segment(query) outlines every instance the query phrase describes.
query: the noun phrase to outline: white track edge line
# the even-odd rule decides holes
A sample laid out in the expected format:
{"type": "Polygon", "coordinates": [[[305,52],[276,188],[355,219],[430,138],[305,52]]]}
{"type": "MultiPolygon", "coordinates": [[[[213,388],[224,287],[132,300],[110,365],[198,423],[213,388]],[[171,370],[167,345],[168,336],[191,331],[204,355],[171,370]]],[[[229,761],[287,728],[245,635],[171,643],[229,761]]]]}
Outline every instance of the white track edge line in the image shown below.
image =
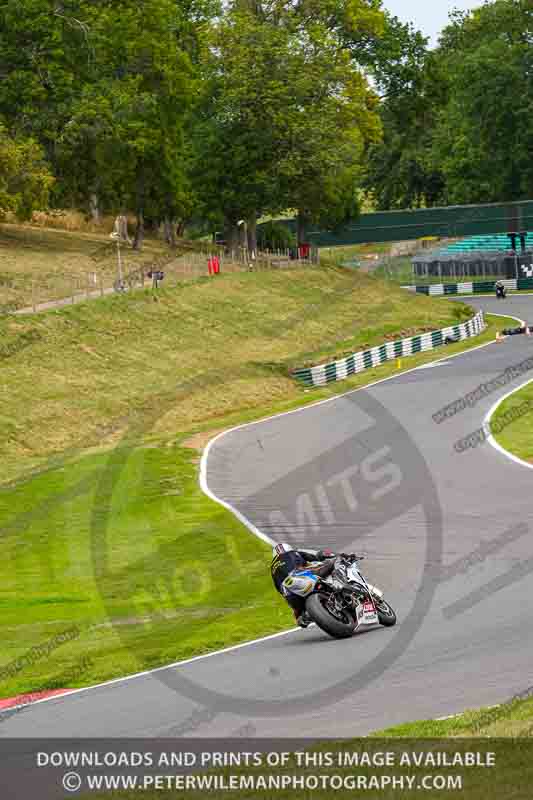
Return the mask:
{"type": "MultiPolygon", "coordinates": [[[[13,706],[0,710],[0,724],[2,715],[55,700],[61,700],[93,690],[131,681],[138,678],[145,677],[164,671],[188,665],[192,663],[210,658],[216,655],[223,655],[240,649],[284,636],[302,630],[298,627],[235,645],[219,650],[207,653],[184,660],[132,674],[89,686],[65,691],[64,693],[13,706]]],[[[31,696],[32,692],[26,692],[24,696],[31,696]]]]}
{"type": "MultiPolygon", "coordinates": [[[[210,449],[222,437],[251,426],[261,424],[280,417],[302,412],[310,408],[314,408],[346,397],[354,393],[368,389],[388,381],[397,379],[420,369],[420,365],[400,372],[333,396],[290,410],[274,414],[255,420],[235,426],[219,433],[208,442],[201,456],[199,480],[201,489],[213,500],[232,512],[252,533],[262,540],[270,544],[274,544],[273,540],[262,532],[241,513],[229,503],[219,498],[210,489],[207,482],[207,462],[210,449]]],[[[462,356],[495,344],[494,340],[482,344],[428,362],[422,366],[428,366],[462,356]]],[[[515,320],[523,325],[524,321],[513,315],[492,314],[491,312],[485,312],[489,316],[499,316],[515,320]]]]}
{"type": "MultiPolygon", "coordinates": [[[[458,712],[450,715],[439,717],[434,719],[434,721],[445,721],[456,718],[462,716],[472,709],[465,709],[464,711],[458,712]]],[[[498,704],[487,706],[481,707],[481,710],[491,710],[502,707],[505,703],[500,703],[502,704],[498,704]]]]}
{"type": "Polygon", "coordinates": [[[514,319],[519,322],[520,322],[522,326],[525,326],[525,321],[513,315],[507,314],[501,314],[494,312],[486,312],[487,315],[492,316],[501,317],[510,319],[514,319]]]}
{"type": "MultiPolygon", "coordinates": [[[[208,497],[231,512],[254,535],[271,546],[276,545],[274,541],[259,529],[243,514],[228,502],[218,497],[209,487],[207,480],[207,461],[212,446],[222,437],[251,426],[258,425],[277,418],[297,413],[341,399],[359,391],[366,390],[384,382],[393,380],[420,369],[420,365],[364,385],[330,397],[293,409],[275,414],[256,420],[238,425],[221,432],[211,439],[204,449],[200,460],[199,477],[200,488],[208,497]]],[[[426,367],[467,354],[494,344],[494,340],[484,343],[460,352],[439,358],[424,365],[426,367]]],[[[518,318],[510,316],[508,318],[522,322],[518,318]]]]}
{"type": "MultiPolygon", "coordinates": [[[[490,422],[497,410],[504,401],[525,387],[533,382],[533,378],[530,378],[506,394],[494,403],[486,415],[483,421],[483,428],[490,431],[490,422]]],[[[499,444],[491,433],[487,438],[487,442],[500,453],[510,460],[526,468],[533,469],[533,464],[525,461],[512,453],[499,444]]]]}

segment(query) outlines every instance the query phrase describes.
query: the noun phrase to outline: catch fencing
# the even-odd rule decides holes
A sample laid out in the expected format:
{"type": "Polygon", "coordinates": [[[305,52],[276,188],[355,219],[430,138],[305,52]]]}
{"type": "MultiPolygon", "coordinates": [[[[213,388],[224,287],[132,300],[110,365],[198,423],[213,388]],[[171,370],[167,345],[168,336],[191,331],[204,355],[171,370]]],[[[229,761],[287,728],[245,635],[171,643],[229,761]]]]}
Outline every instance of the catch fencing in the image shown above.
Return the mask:
{"type": "Polygon", "coordinates": [[[512,279],[528,278],[533,276],[533,252],[488,251],[475,250],[469,252],[451,253],[444,251],[435,251],[422,255],[417,255],[412,259],[413,273],[418,278],[460,278],[480,279],[494,277],[512,279]]]}

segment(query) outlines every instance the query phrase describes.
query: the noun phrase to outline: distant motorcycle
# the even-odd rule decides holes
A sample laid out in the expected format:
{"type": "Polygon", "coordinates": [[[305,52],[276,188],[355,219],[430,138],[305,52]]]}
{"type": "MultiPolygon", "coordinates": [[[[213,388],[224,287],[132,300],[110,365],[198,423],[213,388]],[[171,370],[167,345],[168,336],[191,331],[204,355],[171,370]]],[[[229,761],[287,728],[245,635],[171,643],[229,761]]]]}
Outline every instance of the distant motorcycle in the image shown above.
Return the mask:
{"type": "Polygon", "coordinates": [[[504,284],[500,282],[497,282],[495,287],[496,289],[496,295],[497,299],[504,299],[506,298],[507,290],[504,284]]]}
{"type": "Polygon", "coordinates": [[[380,624],[387,627],[395,626],[397,619],[394,610],[384,599],[381,591],[367,582],[358,568],[358,563],[364,557],[342,555],[335,558],[334,569],[330,576],[323,578],[316,574],[310,569],[304,569],[292,574],[285,579],[283,586],[287,592],[306,598],[306,613],[321,629],[332,637],[338,639],[351,637],[360,628],[380,624]]]}

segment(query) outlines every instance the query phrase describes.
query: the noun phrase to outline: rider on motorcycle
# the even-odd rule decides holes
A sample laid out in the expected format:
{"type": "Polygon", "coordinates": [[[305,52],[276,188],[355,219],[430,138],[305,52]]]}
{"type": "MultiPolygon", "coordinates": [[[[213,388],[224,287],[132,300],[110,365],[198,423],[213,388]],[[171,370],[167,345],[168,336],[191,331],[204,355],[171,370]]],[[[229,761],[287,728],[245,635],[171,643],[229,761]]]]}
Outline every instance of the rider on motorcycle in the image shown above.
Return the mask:
{"type": "Polygon", "coordinates": [[[498,280],[495,284],[496,293],[496,297],[499,299],[504,299],[506,298],[506,294],[507,292],[506,287],[502,280],[498,280]]]}
{"type": "Polygon", "coordinates": [[[308,569],[324,578],[330,575],[334,568],[334,559],[336,555],[333,551],[327,549],[318,551],[305,549],[294,549],[290,544],[280,543],[274,547],[271,568],[272,578],[277,591],[283,596],[292,609],[297,623],[302,628],[307,628],[311,621],[305,612],[305,598],[288,593],[283,586],[284,580],[292,573],[308,569]],[[315,562],[321,562],[314,566],[315,562]]]}

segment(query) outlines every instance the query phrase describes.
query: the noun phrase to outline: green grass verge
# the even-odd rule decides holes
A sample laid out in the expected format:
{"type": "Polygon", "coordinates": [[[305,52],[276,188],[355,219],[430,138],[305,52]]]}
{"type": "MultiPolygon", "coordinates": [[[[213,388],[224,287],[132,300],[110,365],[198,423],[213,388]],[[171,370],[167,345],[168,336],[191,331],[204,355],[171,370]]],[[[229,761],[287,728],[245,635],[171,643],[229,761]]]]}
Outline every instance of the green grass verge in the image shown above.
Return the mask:
{"type": "Polygon", "coordinates": [[[492,419],[492,423],[501,424],[503,430],[494,437],[504,448],[526,461],[533,463],[533,381],[505,400],[498,408],[492,419]],[[515,421],[510,421],[516,416],[515,421]]]}
{"type": "Polygon", "coordinates": [[[476,710],[470,710],[447,719],[419,721],[388,728],[373,734],[375,738],[390,737],[399,737],[417,739],[424,738],[428,739],[457,737],[478,738],[484,737],[501,738],[531,738],[533,734],[533,696],[525,699],[516,698],[498,706],[476,710]]]}
{"type": "MultiPolygon", "coordinates": [[[[222,789],[210,788],[191,790],[177,789],[165,790],[163,780],[159,789],[143,791],[142,795],[149,800],[164,799],[199,798],[256,800],[259,796],[273,800],[312,800],[316,798],[369,798],[373,800],[412,800],[422,797],[432,800],[445,797],[467,798],[471,800],[530,800],[533,777],[532,748],[529,742],[509,740],[474,740],[469,747],[463,741],[445,742],[404,740],[401,745],[397,741],[382,740],[374,745],[367,740],[354,740],[338,744],[332,743],[320,748],[308,748],[307,757],[318,759],[321,754],[332,758],[334,767],[300,767],[303,747],[298,752],[299,763],[293,755],[282,768],[265,767],[252,769],[236,768],[199,773],[204,782],[223,777],[227,783],[234,776],[246,780],[252,778],[256,781],[269,776],[292,776],[295,780],[294,788],[277,788],[265,791],[264,784],[256,784],[260,788],[222,789]],[[386,767],[374,766],[352,767],[336,766],[337,758],[355,753],[375,757],[378,766],[385,753],[397,766],[386,767]],[[449,764],[457,763],[452,760],[458,757],[467,762],[472,753],[487,761],[488,766],[418,767],[415,760],[427,757],[430,764],[436,764],[443,755],[447,755],[449,764]],[[332,783],[322,788],[322,779],[329,779],[332,783]]],[[[81,796],[101,798],[111,797],[115,800],[132,800],[139,795],[138,791],[116,791],[81,796]]],[[[159,772],[170,777],[170,770],[163,768],[159,772]]]]}
{"type": "MultiPolygon", "coordinates": [[[[166,790],[162,779],[159,789],[143,791],[142,795],[149,800],[211,797],[215,800],[243,798],[249,800],[265,797],[269,800],[311,800],[315,798],[369,798],[373,800],[414,800],[421,797],[430,798],[456,797],[471,800],[530,800],[533,777],[533,748],[529,741],[508,739],[434,741],[382,739],[378,740],[360,739],[340,743],[332,742],[319,746],[303,745],[279,767],[233,768],[205,770],[198,775],[206,788],[191,790],[178,789],[166,790]],[[237,779],[254,779],[259,788],[221,789],[207,787],[207,781],[224,778],[228,786],[232,775],[237,779]],[[294,787],[265,790],[258,781],[272,776],[277,781],[281,775],[296,779],[294,787]],[[344,767],[346,755],[369,759],[361,766],[344,767]],[[468,765],[471,757],[481,759],[482,766],[468,765]],[[330,758],[332,766],[320,766],[320,758],[330,758]],[[447,760],[447,766],[437,766],[444,756],[447,760]],[[385,758],[391,759],[391,766],[382,766],[385,758]],[[332,781],[322,786],[323,779],[332,781]],[[303,758],[309,759],[307,767],[303,758]]],[[[115,800],[131,800],[139,794],[139,790],[81,795],[99,798],[111,797],[115,800]]],[[[177,771],[163,767],[158,771],[172,780],[177,771]]],[[[203,752],[212,753],[214,744],[208,741],[203,752]]],[[[234,745],[233,749],[243,753],[252,748],[234,745]]]]}
{"type": "MultiPolygon", "coordinates": [[[[3,644],[0,668],[0,697],[36,690],[87,685],[195,655],[285,629],[293,623],[285,603],[274,593],[268,572],[269,550],[226,511],[203,495],[197,483],[198,451],[183,444],[195,432],[199,447],[212,433],[214,422],[208,419],[186,433],[134,435],[110,448],[58,463],[0,490],[0,527],[3,533],[0,566],[0,633],[3,644]],[[71,640],[60,644],[58,637],[75,626],[71,640]]],[[[397,363],[390,363],[328,387],[306,391],[296,386],[295,394],[268,404],[227,413],[216,418],[216,428],[223,428],[327,398],[398,373],[397,363]]],[[[491,341],[503,321],[498,318],[480,338],[403,359],[403,370],[491,341]]]]}
{"type": "Polygon", "coordinates": [[[66,469],[52,469],[0,496],[0,526],[3,530],[0,593],[2,656],[0,671],[0,697],[34,690],[81,686],[180,659],[289,626],[291,617],[284,603],[276,600],[267,568],[269,549],[250,534],[233,516],[203,495],[198,485],[194,451],[170,442],[161,448],[137,447],[84,457],[66,469]],[[65,644],[57,638],[74,627],[73,634],[65,644]]]}
{"type": "MultiPolygon", "coordinates": [[[[530,738],[533,721],[533,699],[522,701],[517,700],[496,708],[468,712],[448,720],[412,723],[381,731],[367,738],[300,746],[297,750],[286,746],[285,751],[294,753],[279,767],[246,767],[206,770],[199,774],[204,781],[222,776],[228,782],[232,776],[252,777],[257,781],[263,776],[292,776],[301,780],[332,779],[337,781],[335,792],[329,786],[298,789],[291,787],[260,794],[254,787],[237,790],[209,789],[209,796],[217,800],[239,798],[250,800],[259,796],[273,798],[327,798],[333,796],[342,798],[367,797],[377,800],[413,800],[421,796],[429,798],[462,797],[472,800],[530,800],[533,780],[533,743],[530,738]],[[345,756],[357,755],[360,763],[350,767],[346,765],[345,756]],[[375,784],[386,777],[389,783],[375,784]],[[439,763],[444,755],[448,764],[439,763]],[[339,785],[339,777],[348,783],[339,785]]],[[[144,791],[143,796],[148,800],[206,796],[206,790],[184,791],[173,789],[165,792],[163,783],[159,791],[144,791]]],[[[112,796],[118,800],[133,800],[135,793],[128,791],[116,791],[112,796]]],[[[242,748],[235,744],[232,749],[245,752],[251,748],[244,742],[242,748]]],[[[206,743],[205,752],[212,752],[212,743],[206,743]]],[[[164,767],[159,771],[165,775],[172,772],[164,767]]],[[[103,798],[110,795],[100,792],[96,797],[103,798]]]]}

